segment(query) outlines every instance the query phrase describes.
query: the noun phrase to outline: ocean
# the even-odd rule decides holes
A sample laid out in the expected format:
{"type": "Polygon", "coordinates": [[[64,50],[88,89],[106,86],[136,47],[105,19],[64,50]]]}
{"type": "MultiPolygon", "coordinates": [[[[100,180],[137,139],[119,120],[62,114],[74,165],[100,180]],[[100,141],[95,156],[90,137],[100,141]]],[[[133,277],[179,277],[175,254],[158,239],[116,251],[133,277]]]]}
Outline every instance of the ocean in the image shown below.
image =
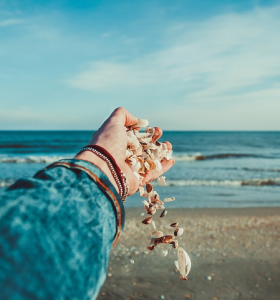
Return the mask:
{"type": "MultiPolygon", "coordinates": [[[[168,207],[263,207],[280,206],[280,132],[201,132],[165,131],[160,141],[170,141],[173,146],[175,163],[174,167],[165,174],[167,186],[161,187],[154,184],[154,189],[158,191],[162,198],[176,196],[176,201],[168,203],[168,207]]],[[[6,188],[19,178],[33,176],[36,171],[57,160],[64,158],[71,158],[78,152],[80,148],[88,143],[92,134],[92,131],[0,131],[0,188],[6,188]]],[[[141,198],[137,195],[133,195],[126,202],[127,207],[142,206],[141,198]]]]}

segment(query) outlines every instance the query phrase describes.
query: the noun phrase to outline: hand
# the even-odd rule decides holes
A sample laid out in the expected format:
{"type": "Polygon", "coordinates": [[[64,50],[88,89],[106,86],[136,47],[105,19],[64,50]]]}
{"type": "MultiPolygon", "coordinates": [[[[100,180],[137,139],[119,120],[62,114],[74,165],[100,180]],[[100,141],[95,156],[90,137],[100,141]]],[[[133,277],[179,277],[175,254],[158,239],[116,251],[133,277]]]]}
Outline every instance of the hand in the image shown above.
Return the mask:
{"type": "MultiPolygon", "coordinates": [[[[124,172],[129,183],[129,195],[135,194],[139,187],[139,181],[125,161],[125,156],[127,145],[127,135],[125,126],[130,126],[135,125],[138,121],[138,119],[132,115],[124,108],[117,108],[93,136],[89,144],[94,145],[99,145],[108,151],[114,158],[121,170],[124,172]]],[[[92,162],[98,166],[102,163],[102,169],[106,174],[114,185],[116,188],[116,184],[108,168],[104,169],[105,165],[100,160],[96,155],[87,151],[76,156],[77,159],[87,160],[92,162]]],[[[142,184],[151,181],[165,173],[175,162],[173,159],[162,161],[162,169],[160,172],[152,171],[147,173],[142,184]]],[[[155,126],[155,135],[157,135],[156,139],[160,138],[162,134],[162,130],[155,126]]],[[[172,145],[168,142],[166,142],[168,149],[172,149],[172,145]]]]}

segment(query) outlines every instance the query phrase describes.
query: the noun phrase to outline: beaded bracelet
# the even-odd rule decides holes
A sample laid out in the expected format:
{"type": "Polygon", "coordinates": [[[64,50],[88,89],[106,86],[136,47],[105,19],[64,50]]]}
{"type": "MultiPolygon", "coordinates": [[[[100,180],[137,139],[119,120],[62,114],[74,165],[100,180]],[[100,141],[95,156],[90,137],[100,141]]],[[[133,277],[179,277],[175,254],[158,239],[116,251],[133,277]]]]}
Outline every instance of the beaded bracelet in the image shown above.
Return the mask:
{"type": "Polygon", "coordinates": [[[118,187],[119,191],[119,195],[124,203],[129,193],[129,184],[124,173],[121,170],[117,164],[114,158],[103,148],[97,145],[90,145],[83,147],[77,154],[77,155],[85,151],[88,151],[92,152],[106,162],[118,187]]]}

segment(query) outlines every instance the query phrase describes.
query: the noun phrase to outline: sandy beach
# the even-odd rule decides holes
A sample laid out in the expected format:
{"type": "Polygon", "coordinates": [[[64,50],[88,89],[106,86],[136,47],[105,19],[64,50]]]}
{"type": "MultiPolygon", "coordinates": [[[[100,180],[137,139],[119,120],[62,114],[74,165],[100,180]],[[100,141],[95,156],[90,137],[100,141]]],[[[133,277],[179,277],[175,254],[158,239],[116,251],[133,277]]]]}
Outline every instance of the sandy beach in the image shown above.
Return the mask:
{"type": "Polygon", "coordinates": [[[126,210],[126,226],[123,234],[111,253],[108,273],[106,281],[99,295],[98,300],[105,299],[203,299],[211,300],[226,299],[267,299],[280,300],[280,207],[276,208],[250,208],[218,209],[169,209],[166,218],[153,217],[157,222],[158,229],[171,234],[169,224],[176,221],[185,229],[184,235],[177,238],[180,244],[190,255],[192,262],[192,270],[188,276],[189,281],[180,281],[179,274],[174,265],[176,258],[176,250],[170,250],[166,257],[160,257],[158,251],[149,251],[147,248],[152,227],[148,225],[141,224],[143,210],[138,208],[126,210]]]}

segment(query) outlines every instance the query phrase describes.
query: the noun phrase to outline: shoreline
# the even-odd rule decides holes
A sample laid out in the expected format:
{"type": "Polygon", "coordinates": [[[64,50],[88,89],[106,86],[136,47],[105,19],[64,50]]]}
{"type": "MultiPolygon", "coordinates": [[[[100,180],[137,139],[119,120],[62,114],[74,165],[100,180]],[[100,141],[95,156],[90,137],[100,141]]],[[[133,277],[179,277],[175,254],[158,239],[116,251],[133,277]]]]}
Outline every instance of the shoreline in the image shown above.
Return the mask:
{"type": "Polygon", "coordinates": [[[269,299],[274,300],[279,299],[280,291],[279,285],[280,275],[280,207],[267,208],[208,208],[168,209],[168,213],[165,218],[159,218],[157,214],[153,217],[159,230],[163,230],[165,234],[172,234],[169,224],[176,221],[185,229],[184,234],[177,238],[179,245],[187,251],[192,261],[192,268],[187,282],[180,280],[174,264],[176,257],[176,250],[169,250],[167,257],[161,257],[156,253],[160,252],[147,250],[150,234],[153,230],[151,225],[144,225],[140,223],[146,217],[141,215],[144,209],[138,208],[126,208],[126,225],[120,240],[111,252],[107,278],[97,300],[106,299],[197,299],[201,300],[208,299],[269,299]]]}

